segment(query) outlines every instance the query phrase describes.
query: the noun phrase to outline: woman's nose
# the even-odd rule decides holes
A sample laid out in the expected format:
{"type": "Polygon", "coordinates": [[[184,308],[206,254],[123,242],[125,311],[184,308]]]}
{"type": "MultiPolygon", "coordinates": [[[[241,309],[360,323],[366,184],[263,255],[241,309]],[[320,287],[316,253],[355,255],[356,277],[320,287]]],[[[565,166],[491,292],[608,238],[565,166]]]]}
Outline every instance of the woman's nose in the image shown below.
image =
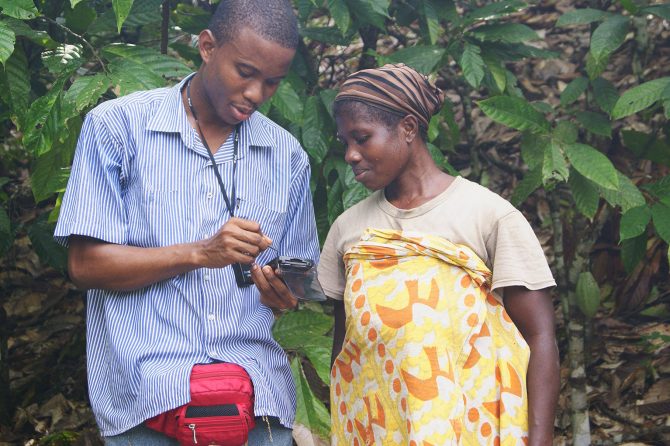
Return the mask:
{"type": "Polygon", "coordinates": [[[349,145],[346,150],[344,158],[346,163],[349,164],[354,164],[360,161],[361,157],[360,152],[356,151],[353,145],[349,145]]]}

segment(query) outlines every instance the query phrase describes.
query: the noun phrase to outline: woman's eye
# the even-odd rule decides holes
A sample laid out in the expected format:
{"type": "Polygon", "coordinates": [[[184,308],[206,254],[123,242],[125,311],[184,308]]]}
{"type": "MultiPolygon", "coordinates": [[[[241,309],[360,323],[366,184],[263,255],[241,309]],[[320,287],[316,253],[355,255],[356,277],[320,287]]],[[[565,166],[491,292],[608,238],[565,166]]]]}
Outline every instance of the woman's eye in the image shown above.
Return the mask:
{"type": "Polygon", "coordinates": [[[369,138],[369,136],[363,136],[355,139],[356,143],[360,145],[364,144],[369,138]]]}

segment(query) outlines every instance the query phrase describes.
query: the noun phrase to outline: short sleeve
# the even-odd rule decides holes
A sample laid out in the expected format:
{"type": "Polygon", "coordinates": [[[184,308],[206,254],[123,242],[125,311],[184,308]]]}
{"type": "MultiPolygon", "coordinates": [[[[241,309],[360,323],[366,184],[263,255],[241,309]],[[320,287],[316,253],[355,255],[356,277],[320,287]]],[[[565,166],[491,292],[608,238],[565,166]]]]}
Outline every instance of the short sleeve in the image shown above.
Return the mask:
{"type": "Polygon", "coordinates": [[[318,268],[318,277],[326,295],[331,298],[342,301],[346,282],[345,273],[345,268],[343,258],[343,253],[338,250],[338,245],[340,242],[340,233],[337,221],[331,226],[322,250],[320,262],[318,268]]]}
{"type": "Polygon", "coordinates": [[[283,234],[279,250],[281,254],[312,259],[316,264],[319,259],[319,246],[312,198],[310,190],[310,181],[311,169],[306,155],[294,157],[292,169],[296,173],[291,183],[289,193],[289,204],[287,212],[287,224],[283,234]]]}
{"type": "Polygon", "coordinates": [[[69,235],[81,235],[91,237],[115,244],[126,244],[128,223],[126,210],[122,198],[122,167],[123,153],[120,145],[113,137],[99,116],[89,114],[86,118],[79,137],[70,176],[61,206],[60,214],[54,235],[55,241],[67,247],[69,235]]]}
{"type": "Polygon", "coordinates": [[[556,285],[541,246],[532,228],[526,218],[516,209],[498,220],[486,243],[490,258],[493,272],[492,283],[492,289],[496,289],[511,286],[523,286],[530,290],[538,290],[556,285]]]}

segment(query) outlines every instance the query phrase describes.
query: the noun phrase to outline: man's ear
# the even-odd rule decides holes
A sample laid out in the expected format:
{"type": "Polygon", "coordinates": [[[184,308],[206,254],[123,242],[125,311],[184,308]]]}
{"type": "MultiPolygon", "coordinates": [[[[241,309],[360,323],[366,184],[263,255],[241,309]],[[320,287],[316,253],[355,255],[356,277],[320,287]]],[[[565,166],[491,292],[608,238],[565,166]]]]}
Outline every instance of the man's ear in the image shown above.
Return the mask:
{"type": "Polygon", "coordinates": [[[201,57],[204,63],[208,63],[213,51],[217,48],[217,42],[215,37],[209,29],[204,29],[199,35],[198,46],[201,57]]]}
{"type": "Polygon", "coordinates": [[[418,121],[416,117],[412,115],[406,115],[401,121],[400,125],[404,133],[405,139],[408,144],[412,143],[417,136],[419,131],[419,125],[418,121]]]}

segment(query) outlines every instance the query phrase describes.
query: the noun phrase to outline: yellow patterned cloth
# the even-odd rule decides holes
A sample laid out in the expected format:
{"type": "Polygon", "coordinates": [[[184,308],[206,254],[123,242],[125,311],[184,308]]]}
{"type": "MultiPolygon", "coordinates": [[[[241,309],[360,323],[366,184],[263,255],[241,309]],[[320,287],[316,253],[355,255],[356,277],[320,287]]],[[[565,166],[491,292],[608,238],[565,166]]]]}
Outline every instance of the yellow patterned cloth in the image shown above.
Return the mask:
{"type": "Polygon", "coordinates": [[[346,313],[346,333],[343,347],[332,368],[331,394],[332,444],[344,446],[382,445],[416,446],[477,445],[523,445],[527,443],[527,410],[526,373],[530,351],[525,341],[501,305],[489,291],[491,272],[473,250],[434,236],[400,231],[368,229],[359,242],[345,253],[347,283],[344,298],[346,313]]]}

